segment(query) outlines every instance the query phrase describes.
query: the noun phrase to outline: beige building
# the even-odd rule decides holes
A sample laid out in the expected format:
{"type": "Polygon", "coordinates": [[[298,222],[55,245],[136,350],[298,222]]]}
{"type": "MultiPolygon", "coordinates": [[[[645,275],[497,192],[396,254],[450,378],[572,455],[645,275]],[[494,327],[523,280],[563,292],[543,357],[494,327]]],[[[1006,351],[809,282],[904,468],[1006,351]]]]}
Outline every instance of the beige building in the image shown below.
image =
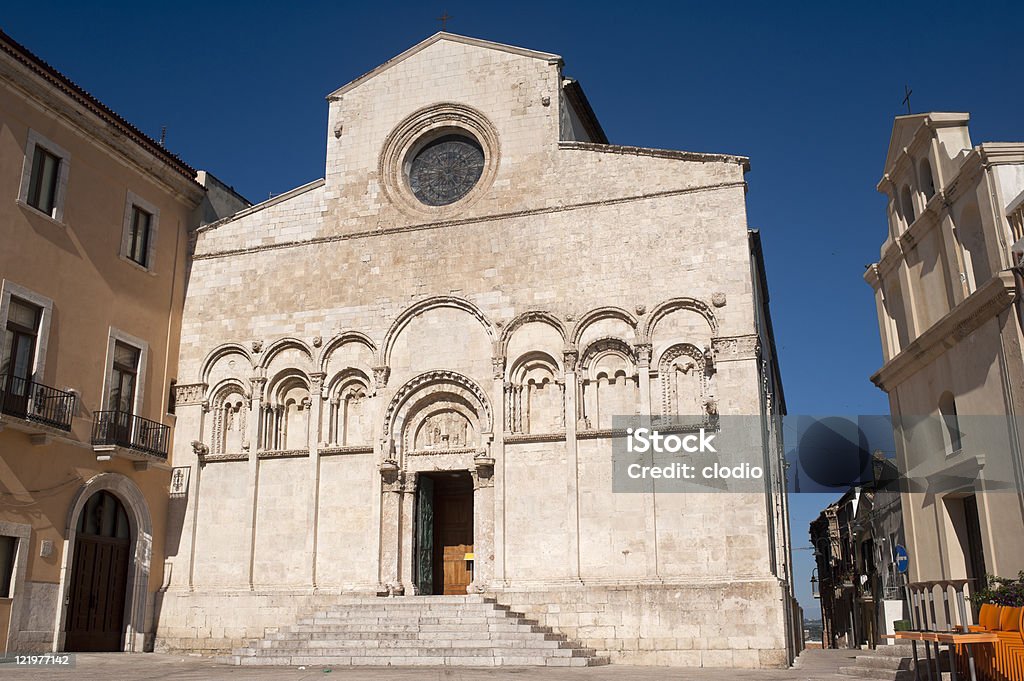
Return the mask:
{"type": "MultiPolygon", "coordinates": [[[[1024,204],[1024,143],[985,143],[974,147],[968,132],[968,114],[930,113],[897,117],[879,190],[889,198],[888,235],[878,261],[864,275],[875,291],[885,364],[871,379],[889,395],[901,470],[911,481],[902,503],[910,559],[909,580],[928,592],[935,581],[956,580],[960,591],[965,580],[981,580],[986,573],[1013,576],[1024,567],[1024,508],[1021,443],[1024,408],[1024,352],[1018,308],[1019,283],[1011,269],[1013,244],[1024,236],[1021,211],[1024,204]]],[[[938,618],[946,620],[940,601],[938,618]]],[[[957,622],[962,616],[954,612],[949,618],[957,622]]]]}
{"type": "Polygon", "coordinates": [[[0,371],[0,651],[142,650],[152,644],[154,595],[166,578],[163,563],[173,424],[168,392],[176,372],[190,228],[215,211],[195,171],[6,35],[0,34],[0,327],[4,330],[0,371]]]}
{"type": "Polygon", "coordinates": [[[610,145],[577,82],[564,76],[559,56],[440,32],[329,95],[326,176],[199,230],[185,304],[177,395],[175,463],[191,469],[188,495],[170,502],[172,529],[157,645],[163,649],[225,652],[330,607],[370,607],[358,596],[394,595],[395,607],[432,607],[426,595],[482,593],[619,662],[772,668],[790,663],[795,630],[778,436],[767,418],[784,410],[774,352],[758,237],[747,229],[743,157],[610,145]],[[761,492],[750,494],[612,493],[611,442],[623,436],[614,415],[689,414],[708,424],[719,414],[760,416],[766,430],[760,445],[769,469],[761,492]]]}

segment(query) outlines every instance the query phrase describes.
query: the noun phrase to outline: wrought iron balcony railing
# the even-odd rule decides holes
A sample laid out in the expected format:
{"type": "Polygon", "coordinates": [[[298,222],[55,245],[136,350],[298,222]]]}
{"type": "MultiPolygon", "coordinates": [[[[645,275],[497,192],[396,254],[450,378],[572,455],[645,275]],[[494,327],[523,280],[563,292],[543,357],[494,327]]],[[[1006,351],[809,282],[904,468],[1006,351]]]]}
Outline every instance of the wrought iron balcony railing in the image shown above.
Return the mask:
{"type": "Polygon", "coordinates": [[[119,446],[143,452],[165,459],[168,451],[169,427],[165,425],[122,411],[96,411],[94,415],[92,438],[92,445],[119,446]]]}
{"type": "Polygon", "coordinates": [[[42,424],[65,431],[70,431],[75,407],[76,396],[72,393],[64,391],[9,374],[0,374],[0,412],[23,419],[42,424]]]}

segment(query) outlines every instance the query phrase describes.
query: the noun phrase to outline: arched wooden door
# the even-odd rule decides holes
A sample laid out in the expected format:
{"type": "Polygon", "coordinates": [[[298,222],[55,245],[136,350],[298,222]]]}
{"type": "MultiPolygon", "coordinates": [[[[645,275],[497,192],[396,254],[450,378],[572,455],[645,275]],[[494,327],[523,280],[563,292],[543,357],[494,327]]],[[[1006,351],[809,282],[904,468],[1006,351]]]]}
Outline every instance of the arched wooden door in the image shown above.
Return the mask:
{"type": "Polygon", "coordinates": [[[72,567],[65,644],[65,651],[121,651],[124,631],[124,618],[131,539],[127,513],[117,497],[105,491],[99,491],[89,498],[82,511],[78,522],[72,567]]]}

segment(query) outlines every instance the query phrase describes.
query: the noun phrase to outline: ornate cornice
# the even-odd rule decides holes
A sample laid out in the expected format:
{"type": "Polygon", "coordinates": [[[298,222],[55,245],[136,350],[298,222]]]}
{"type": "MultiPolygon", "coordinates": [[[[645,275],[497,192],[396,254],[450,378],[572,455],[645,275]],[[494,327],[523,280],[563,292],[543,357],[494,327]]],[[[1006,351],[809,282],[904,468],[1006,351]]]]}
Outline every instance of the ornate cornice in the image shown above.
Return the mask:
{"type": "Polygon", "coordinates": [[[201,405],[204,400],[208,386],[206,383],[196,383],[194,384],[179,384],[175,386],[175,406],[201,405]]]}
{"type": "Polygon", "coordinates": [[[919,370],[957,344],[1014,302],[1017,296],[1014,275],[1009,271],[998,273],[891,359],[871,377],[872,382],[886,392],[890,392],[919,370]]]}
{"type": "Polygon", "coordinates": [[[760,343],[757,335],[753,334],[712,338],[712,352],[716,362],[723,362],[756,359],[760,351],[760,343]]]}

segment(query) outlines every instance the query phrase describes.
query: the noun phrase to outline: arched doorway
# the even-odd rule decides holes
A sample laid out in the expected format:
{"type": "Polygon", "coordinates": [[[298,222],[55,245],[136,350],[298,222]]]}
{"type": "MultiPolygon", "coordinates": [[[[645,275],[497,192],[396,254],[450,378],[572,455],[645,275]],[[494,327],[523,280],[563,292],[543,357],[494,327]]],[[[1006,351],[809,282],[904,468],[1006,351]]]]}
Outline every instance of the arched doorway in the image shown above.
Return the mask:
{"type": "Polygon", "coordinates": [[[76,530],[68,596],[68,609],[65,644],[65,651],[121,651],[123,647],[125,609],[131,553],[131,527],[125,507],[115,495],[101,489],[88,498],[80,514],[76,530]]]}

